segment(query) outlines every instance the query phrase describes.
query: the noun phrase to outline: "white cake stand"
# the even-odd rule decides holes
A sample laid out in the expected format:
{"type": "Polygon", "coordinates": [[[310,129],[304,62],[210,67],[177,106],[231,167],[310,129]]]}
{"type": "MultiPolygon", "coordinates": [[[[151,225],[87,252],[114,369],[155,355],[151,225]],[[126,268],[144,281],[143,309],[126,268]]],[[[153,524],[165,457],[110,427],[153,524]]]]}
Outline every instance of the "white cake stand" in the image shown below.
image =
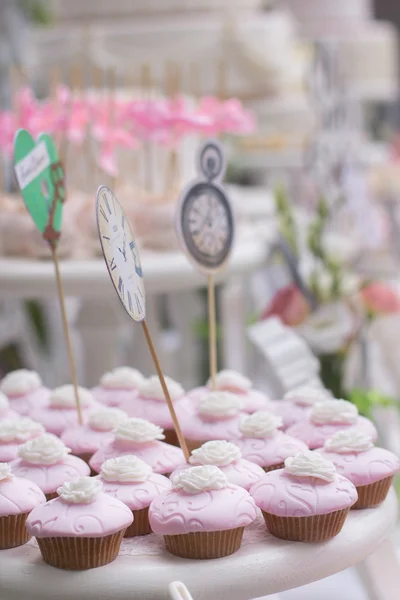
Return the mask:
{"type": "Polygon", "coordinates": [[[30,541],[26,546],[0,552],[0,596],[2,600],[77,600],[126,600],[136,598],[142,600],[168,600],[168,583],[178,580],[186,584],[195,600],[242,600],[276,593],[303,585],[328,576],[359,563],[375,551],[393,529],[397,515],[397,500],[393,489],[380,508],[350,512],[342,532],[328,543],[307,544],[282,541],[267,534],[261,517],[245,533],[241,549],[230,557],[209,561],[197,561],[177,558],[164,552],[160,540],[153,535],[124,542],[120,555],[111,565],[89,571],[73,572],[59,570],[44,564],[39,551],[30,541]]]}

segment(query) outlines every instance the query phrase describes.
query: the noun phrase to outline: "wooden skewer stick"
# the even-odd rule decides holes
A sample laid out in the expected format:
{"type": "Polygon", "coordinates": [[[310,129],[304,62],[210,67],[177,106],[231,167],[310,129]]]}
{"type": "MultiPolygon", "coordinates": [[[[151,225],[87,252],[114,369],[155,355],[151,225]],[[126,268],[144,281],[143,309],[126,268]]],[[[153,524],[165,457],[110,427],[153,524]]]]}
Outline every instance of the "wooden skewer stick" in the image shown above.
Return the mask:
{"type": "Polygon", "coordinates": [[[158,376],[170,411],[171,416],[178,439],[181,448],[185,457],[186,462],[189,462],[189,452],[178,420],[175,411],[165,380],[153,342],[145,319],[141,322],[142,324],[144,333],[156,370],[158,376]]]}
{"type": "Polygon", "coordinates": [[[51,244],[51,251],[55,269],[56,279],[62,320],[66,342],[70,366],[71,379],[73,384],[76,404],[79,425],[83,424],[82,414],[79,396],[76,369],[72,348],[70,333],[66,311],[63,287],[60,272],[57,251],[55,244],[51,244]]]}
{"type": "Polygon", "coordinates": [[[214,277],[211,273],[208,277],[208,306],[209,328],[209,353],[210,369],[211,389],[214,391],[216,387],[217,359],[217,351],[216,328],[216,316],[215,293],[215,284],[214,277]]]}

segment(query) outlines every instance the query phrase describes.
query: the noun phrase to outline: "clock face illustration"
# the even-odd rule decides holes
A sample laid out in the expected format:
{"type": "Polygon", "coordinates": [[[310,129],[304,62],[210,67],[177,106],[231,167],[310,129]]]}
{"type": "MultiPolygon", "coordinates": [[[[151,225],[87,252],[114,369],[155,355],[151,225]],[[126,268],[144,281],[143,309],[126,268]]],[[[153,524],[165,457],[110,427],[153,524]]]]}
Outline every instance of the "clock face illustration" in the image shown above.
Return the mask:
{"type": "Polygon", "coordinates": [[[145,293],[143,275],[138,251],[131,228],[120,204],[110,189],[102,185],[97,191],[96,200],[96,214],[99,237],[104,257],[111,280],[122,303],[129,315],[136,321],[142,321],[145,317],[145,293]]]}

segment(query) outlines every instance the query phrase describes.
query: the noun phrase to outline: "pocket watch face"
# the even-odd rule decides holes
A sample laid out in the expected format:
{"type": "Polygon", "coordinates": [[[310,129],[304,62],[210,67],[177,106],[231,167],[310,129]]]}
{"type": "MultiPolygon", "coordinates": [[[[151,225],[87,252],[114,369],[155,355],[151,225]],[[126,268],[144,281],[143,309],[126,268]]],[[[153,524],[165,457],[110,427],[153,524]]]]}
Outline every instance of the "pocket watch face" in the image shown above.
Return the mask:
{"type": "Polygon", "coordinates": [[[142,321],[145,317],[145,294],[143,276],[138,249],[132,231],[121,206],[111,190],[105,186],[101,186],[97,192],[96,201],[96,213],[99,237],[104,257],[110,277],[117,293],[124,307],[130,316],[136,321],[142,321]]]}

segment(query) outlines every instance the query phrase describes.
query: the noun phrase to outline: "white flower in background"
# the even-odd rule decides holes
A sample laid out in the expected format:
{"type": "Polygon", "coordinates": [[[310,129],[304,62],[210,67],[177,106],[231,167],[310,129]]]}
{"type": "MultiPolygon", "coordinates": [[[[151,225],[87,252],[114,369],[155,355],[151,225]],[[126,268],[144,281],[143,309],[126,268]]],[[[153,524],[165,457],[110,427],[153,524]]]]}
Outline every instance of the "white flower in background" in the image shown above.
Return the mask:
{"type": "Polygon", "coordinates": [[[356,325],[355,316],[346,303],[342,301],[332,303],[320,306],[317,310],[308,317],[306,321],[296,328],[297,333],[303,337],[313,351],[318,354],[335,352],[342,348],[354,331],[356,325]]]}

